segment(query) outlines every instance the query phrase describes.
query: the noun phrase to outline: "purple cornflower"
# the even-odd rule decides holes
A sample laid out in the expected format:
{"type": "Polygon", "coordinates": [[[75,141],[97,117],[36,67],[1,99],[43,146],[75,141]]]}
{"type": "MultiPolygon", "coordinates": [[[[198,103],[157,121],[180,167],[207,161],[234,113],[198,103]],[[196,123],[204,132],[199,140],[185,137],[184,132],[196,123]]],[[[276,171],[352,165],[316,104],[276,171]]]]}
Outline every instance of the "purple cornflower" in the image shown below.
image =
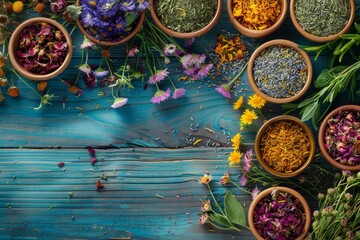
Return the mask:
{"type": "MultiPolygon", "coordinates": [[[[120,2],[119,9],[125,12],[130,12],[134,10],[135,10],[136,6],[134,1],[132,0],[125,0],[127,1],[123,1],[121,4],[120,2]]],[[[114,0],[110,0],[112,1],[114,0]]]]}
{"type": "Polygon", "coordinates": [[[124,32],[126,27],[127,23],[120,15],[116,20],[114,26],[114,32],[118,34],[120,34],[124,32]]]}
{"type": "Polygon", "coordinates": [[[82,8],[81,17],[82,21],[86,26],[90,26],[91,27],[96,26],[97,20],[97,16],[96,11],[94,11],[91,9],[85,6],[82,8]]]}
{"type": "Polygon", "coordinates": [[[171,93],[170,88],[168,88],[166,92],[162,90],[159,89],[151,99],[151,102],[154,103],[160,104],[162,102],[168,99],[169,98],[171,93]]]}
{"type": "Polygon", "coordinates": [[[175,89],[175,90],[172,96],[173,99],[177,99],[180,98],[185,95],[186,90],[183,88],[179,88],[175,89]]]}
{"type": "Polygon", "coordinates": [[[165,79],[165,77],[167,77],[169,73],[167,70],[167,69],[163,70],[157,70],[155,74],[149,78],[149,83],[152,84],[158,83],[165,79]]]}
{"type": "Polygon", "coordinates": [[[101,15],[107,17],[111,18],[115,16],[117,14],[118,10],[118,3],[117,5],[116,1],[110,0],[99,0],[98,2],[97,11],[101,13],[101,15]]]}
{"type": "Polygon", "coordinates": [[[111,106],[113,108],[118,108],[123,106],[128,102],[128,98],[116,98],[111,106]]]}
{"type": "Polygon", "coordinates": [[[230,93],[231,86],[228,84],[223,84],[221,85],[216,87],[215,90],[224,96],[225,98],[230,99],[231,97],[231,91],[230,93]]]}
{"type": "Polygon", "coordinates": [[[136,9],[138,11],[142,11],[146,9],[150,6],[150,3],[148,1],[144,0],[137,0],[137,4],[136,9]]]}

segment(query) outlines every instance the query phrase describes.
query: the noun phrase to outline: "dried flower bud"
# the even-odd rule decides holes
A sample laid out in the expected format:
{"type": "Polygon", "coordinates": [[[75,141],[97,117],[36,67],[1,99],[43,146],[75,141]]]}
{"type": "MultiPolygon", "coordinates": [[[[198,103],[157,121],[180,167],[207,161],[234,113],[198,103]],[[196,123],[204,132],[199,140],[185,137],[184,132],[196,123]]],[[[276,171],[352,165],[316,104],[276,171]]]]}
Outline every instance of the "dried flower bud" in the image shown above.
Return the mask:
{"type": "Polygon", "coordinates": [[[324,216],[329,216],[329,211],[326,209],[322,209],[321,215],[324,216]]]}
{"type": "Polygon", "coordinates": [[[325,195],[323,193],[319,193],[318,196],[318,198],[320,201],[325,199],[325,195]]]}
{"type": "Polygon", "coordinates": [[[319,219],[320,215],[320,212],[317,210],[313,212],[313,215],[315,219],[319,219]]]}
{"type": "Polygon", "coordinates": [[[356,231],[358,232],[355,232],[355,235],[356,239],[360,239],[360,231],[356,231]]]}
{"type": "Polygon", "coordinates": [[[209,199],[207,199],[202,203],[201,210],[201,211],[205,212],[209,211],[213,211],[212,210],[211,204],[209,199]]]}
{"type": "Polygon", "coordinates": [[[341,174],[337,172],[334,176],[335,179],[340,179],[341,175],[341,174]]]}
{"type": "Polygon", "coordinates": [[[341,220],[341,225],[345,227],[349,226],[348,225],[348,219],[345,217],[344,216],[341,220]]]}
{"type": "Polygon", "coordinates": [[[5,87],[8,85],[8,81],[7,78],[3,78],[5,77],[1,78],[0,79],[0,86],[5,87]]]}
{"type": "Polygon", "coordinates": [[[353,238],[355,237],[353,232],[350,230],[346,232],[346,236],[351,239],[355,239],[353,238]]]}
{"type": "Polygon", "coordinates": [[[335,189],[333,188],[328,188],[327,192],[329,194],[327,195],[333,196],[335,193],[335,189]]]}
{"type": "Polygon", "coordinates": [[[349,193],[346,193],[344,197],[346,201],[350,201],[353,197],[353,195],[349,193]]]}
{"type": "Polygon", "coordinates": [[[199,223],[200,225],[204,225],[205,223],[209,222],[209,215],[206,213],[205,213],[201,215],[199,219],[199,223]]]}
{"type": "Polygon", "coordinates": [[[351,205],[349,203],[345,203],[344,206],[345,210],[351,210],[351,205]]]}
{"type": "Polygon", "coordinates": [[[336,210],[334,210],[330,212],[331,216],[336,216],[338,213],[338,211],[336,210]]]}
{"type": "Polygon", "coordinates": [[[352,175],[350,171],[348,170],[344,170],[343,169],[342,174],[344,177],[348,177],[352,175]]]}
{"type": "Polygon", "coordinates": [[[318,221],[314,221],[312,224],[313,229],[317,229],[316,228],[319,224],[319,222],[318,221]]]}
{"type": "Polygon", "coordinates": [[[357,179],[360,180],[360,170],[357,174],[357,179]]]}
{"type": "Polygon", "coordinates": [[[0,103],[4,101],[5,100],[5,96],[1,93],[0,94],[0,103]]]}
{"type": "Polygon", "coordinates": [[[341,236],[337,236],[334,240],[342,240],[342,237],[341,236]]]}
{"type": "Polygon", "coordinates": [[[16,86],[12,86],[8,88],[8,92],[9,96],[14,97],[18,97],[20,94],[19,88],[16,87],[16,86]]]}
{"type": "Polygon", "coordinates": [[[354,181],[354,177],[353,176],[349,176],[348,178],[347,176],[347,182],[349,183],[353,183],[354,181]]]}

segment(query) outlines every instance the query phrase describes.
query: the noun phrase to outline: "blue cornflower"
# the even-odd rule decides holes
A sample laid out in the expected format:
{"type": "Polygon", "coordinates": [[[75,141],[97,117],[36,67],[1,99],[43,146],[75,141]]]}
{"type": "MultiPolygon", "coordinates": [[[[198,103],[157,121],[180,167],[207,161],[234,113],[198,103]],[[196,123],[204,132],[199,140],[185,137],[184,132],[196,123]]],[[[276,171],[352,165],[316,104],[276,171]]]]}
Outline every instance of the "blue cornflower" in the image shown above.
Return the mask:
{"type": "Polygon", "coordinates": [[[99,0],[97,9],[101,14],[102,15],[106,17],[113,17],[117,14],[118,10],[118,5],[117,1],[109,0],[99,0]]]}
{"type": "Polygon", "coordinates": [[[134,11],[136,6],[134,1],[132,0],[126,0],[122,2],[119,7],[120,9],[121,10],[125,12],[132,11],[134,11]]]}
{"type": "Polygon", "coordinates": [[[148,8],[149,8],[150,4],[148,1],[144,0],[137,0],[137,4],[136,9],[138,11],[142,11],[148,8]]]}

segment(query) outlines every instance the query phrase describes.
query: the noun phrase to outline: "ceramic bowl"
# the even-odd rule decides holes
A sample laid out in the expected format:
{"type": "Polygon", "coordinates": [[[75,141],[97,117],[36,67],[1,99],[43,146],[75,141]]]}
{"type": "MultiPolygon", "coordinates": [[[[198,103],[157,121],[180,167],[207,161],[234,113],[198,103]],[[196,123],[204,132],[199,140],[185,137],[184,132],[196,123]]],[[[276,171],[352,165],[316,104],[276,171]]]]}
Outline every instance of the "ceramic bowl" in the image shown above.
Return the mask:
{"type": "Polygon", "coordinates": [[[284,21],[286,17],[288,5],[287,0],[281,0],[279,1],[281,6],[281,11],[274,24],[270,27],[263,30],[258,30],[250,29],[242,25],[235,17],[233,13],[233,0],[228,0],[227,3],[227,11],[230,21],[236,30],[242,34],[251,38],[261,38],[269,35],[274,32],[281,26],[284,21]]]}
{"type": "Polygon", "coordinates": [[[360,171],[360,165],[358,165],[352,166],[343,164],[337,161],[330,155],[325,146],[325,140],[324,138],[326,129],[328,126],[328,122],[330,118],[334,117],[339,113],[343,111],[347,111],[360,112],[360,105],[344,105],[337,108],[332,111],[325,117],[320,126],[318,133],[318,141],[321,152],[326,160],[333,166],[336,168],[343,170],[356,171],[360,171]]]}
{"type": "MultiPolygon", "coordinates": [[[[281,116],[278,116],[266,121],[264,125],[260,129],[257,134],[255,140],[255,152],[257,159],[259,163],[266,171],[275,176],[283,178],[293,177],[298,175],[304,171],[311,163],[315,154],[315,148],[316,142],[313,134],[309,127],[298,118],[292,116],[285,115],[281,116]],[[261,141],[263,136],[268,128],[281,121],[291,122],[289,123],[295,124],[302,128],[304,132],[308,139],[308,145],[309,143],[308,149],[309,153],[307,157],[304,161],[299,167],[295,169],[290,172],[281,172],[276,170],[265,161],[263,157],[262,150],[261,141]]],[[[291,140],[290,136],[287,138],[291,140]]],[[[279,145],[275,147],[280,147],[279,145]]]]}
{"type": "MultiPolygon", "coordinates": [[[[297,31],[304,37],[312,41],[317,42],[327,42],[332,41],[336,39],[341,35],[345,33],[349,30],[352,25],[355,18],[355,9],[356,9],[354,0],[345,0],[350,2],[350,7],[351,7],[349,19],[347,23],[343,29],[339,32],[333,35],[327,36],[325,37],[317,36],[306,31],[303,28],[299,23],[299,22],[296,17],[295,10],[295,4],[296,0],[291,0],[290,3],[290,14],[291,20],[297,31]]],[[[306,1],[308,0],[303,0],[306,1]]]]}
{"type": "MultiPolygon", "coordinates": [[[[120,45],[125,43],[135,36],[138,32],[142,26],[145,18],[145,11],[142,11],[139,17],[138,18],[137,23],[129,34],[123,38],[117,41],[106,41],[100,40],[96,38],[87,32],[85,28],[82,25],[80,20],[78,19],[77,18],[76,23],[79,29],[91,42],[105,46],[113,46],[120,45]]],[[[77,7],[81,5],[81,0],[77,0],[76,3],[77,7]]]]}
{"type": "Polygon", "coordinates": [[[281,192],[285,192],[291,195],[295,198],[299,200],[303,208],[303,212],[305,216],[305,221],[304,230],[302,234],[295,238],[295,240],[300,240],[304,239],[310,227],[311,221],[311,217],[312,219],[310,208],[307,202],[303,196],[298,192],[290,188],[284,187],[272,187],[264,190],[259,193],[251,203],[249,208],[248,215],[248,221],[250,229],[255,238],[259,240],[263,240],[266,239],[262,237],[258,232],[255,227],[254,222],[254,211],[256,207],[263,198],[270,194],[274,191],[277,190],[281,192]]]}
{"type": "Polygon", "coordinates": [[[313,73],[312,64],[310,59],[307,53],[299,48],[296,43],[288,40],[281,39],[277,39],[266,42],[258,47],[253,53],[250,57],[247,70],[248,80],[251,86],[255,93],[263,98],[268,102],[279,104],[282,104],[292,102],[298,99],[306,93],[311,84],[313,73]],[[291,48],[297,51],[303,58],[305,62],[306,67],[303,69],[307,71],[307,77],[303,86],[301,90],[289,97],[281,98],[277,98],[268,95],[262,91],[260,89],[257,85],[254,78],[253,70],[254,66],[254,62],[261,52],[272,46],[279,46],[291,48]]]}
{"type": "Polygon", "coordinates": [[[217,10],[214,17],[210,23],[203,28],[199,30],[192,32],[178,32],[168,28],[161,22],[156,13],[155,7],[154,9],[155,4],[154,4],[156,0],[150,0],[150,13],[152,17],[153,20],[158,27],[160,29],[167,34],[174,37],[184,39],[195,38],[200,36],[203,35],[208,32],[216,25],[220,18],[222,10],[222,0],[218,0],[217,10]]]}
{"type": "Polygon", "coordinates": [[[17,72],[23,76],[28,79],[40,81],[44,81],[53,78],[63,72],[67,67],[70,62],[72,56],[73,48],[71,37],[67,31],[62,25],[55,21],[48,18],[38,17],[36,18],[32,18],[25,21],[18,26],[12,34],[10,39],[8,48],[9,56],[12,65],[17,72]],[[64,35],[68,46],[68,50],[67,55],[61,66],[53,72],[43,75],[33,73],[27,70],[22,66],[18,62],[18,58],[16,54],[19,47],[19,41],[20,35],[24,29],[24,28],[33,24],[40,23],[46,23],[55,27],[61,31],[64,35]]]}

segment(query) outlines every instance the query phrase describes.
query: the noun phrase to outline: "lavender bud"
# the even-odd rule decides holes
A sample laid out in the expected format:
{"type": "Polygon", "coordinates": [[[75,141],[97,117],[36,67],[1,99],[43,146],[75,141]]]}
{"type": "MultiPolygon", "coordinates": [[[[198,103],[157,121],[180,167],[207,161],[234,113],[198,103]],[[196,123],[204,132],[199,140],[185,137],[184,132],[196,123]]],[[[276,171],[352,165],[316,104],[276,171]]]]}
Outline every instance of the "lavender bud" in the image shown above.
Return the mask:
{"type": "Polygon", "coordinates": [[[320,200],[324,200],[325,199],[325,195],[323,193],[319,193],[318,196],[319,201],[320,200]]]}
{"type": "Polygon", "coordinates": [[[328,188],[327,193],[331,196],[333,196],[335,192],[335,189],[333,188],[328,188]]]}
{"type": "Polygon", "coordinates": [[[317,210],[313,212],[313,215],[315,219],[319,219],[320,215],[320,212],[317,210]]]}

